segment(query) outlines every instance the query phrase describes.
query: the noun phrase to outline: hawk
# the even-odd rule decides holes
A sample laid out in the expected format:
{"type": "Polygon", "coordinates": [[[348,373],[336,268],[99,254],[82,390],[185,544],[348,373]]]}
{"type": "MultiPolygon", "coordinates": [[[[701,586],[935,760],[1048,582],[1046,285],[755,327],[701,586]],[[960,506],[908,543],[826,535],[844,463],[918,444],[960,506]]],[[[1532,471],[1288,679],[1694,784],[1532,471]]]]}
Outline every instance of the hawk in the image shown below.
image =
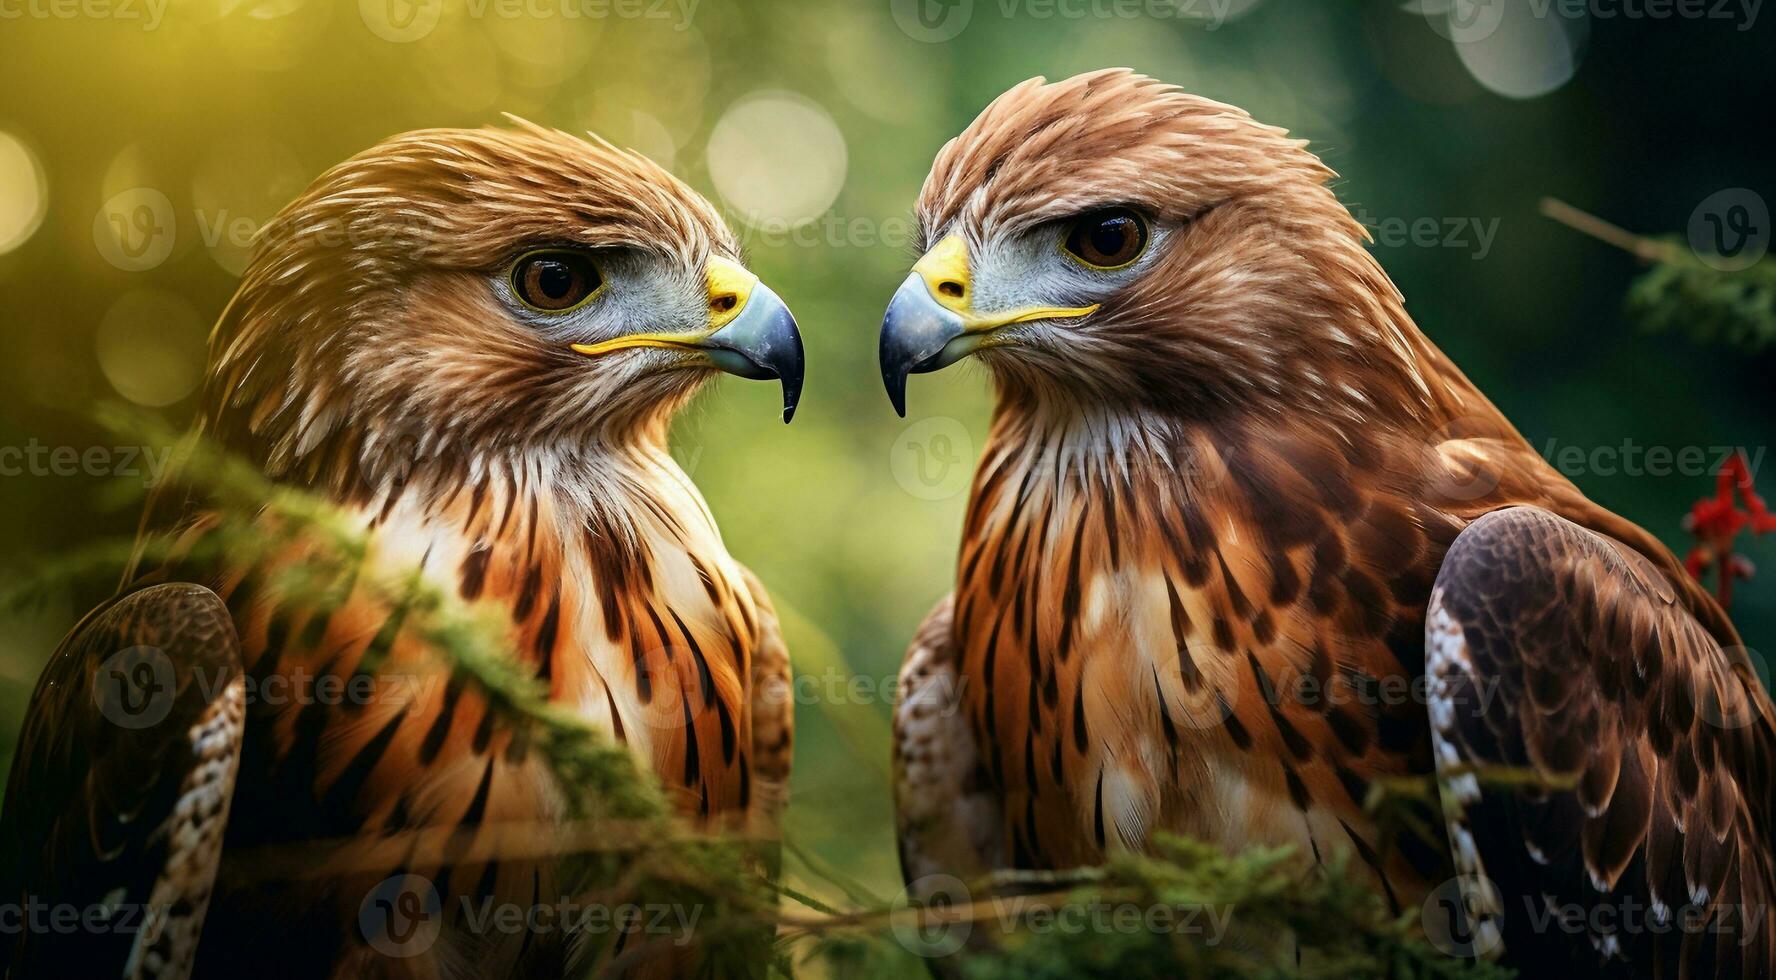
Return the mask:
{"type": "Polygon", "coordinates": [[[1332,174],[1304,144],[1238,110],[1122,69],[1012,87],[939,151],[916,205],[923,254],[889,304],[879,341],[884,384],[903,416],[906,378],[973,356],[990,371],[998,398],[966,513],[955,586],[919,629],[902,666],[895,730],[898,832],[904,872],[917,894],[927,876],[1088,865],[1168,830],[1225,846],[1289,845],[1308,867],[1344,851],[1396,911],[1456,915],[1448,931],[1467,951],[1598,972],[1765,976],[1772,972],[1772,707],[1725,613],[1650,533],[1590,501],[1548,464],[1409,317],[1400,293],[1364,246],[1368,236],[1327,187],[1332,174]],[[1436,779],[1448,816],[1443,841],[1384,831],[1364,806],[1376,780],[1436,779]],[[1527,775],[1515,789],[1487,779],[1487,771],[1527,775]]]}
{"type": "MultiPolygon", "coordinates": [[[[778,295],[740,264],[737,240],[707,201],[642,155],[518,121],[512,128],[418,131],[391,138],[327,172],[270,224],[213,335],[198,429],[275,479],[322,496],[368,536],[370,557],[505,615],[515,661],[546,684],[551,698],[626,744],[689,818],[718,826],[769,824],[783,801],[791,748],[787,657],[772,605],[757,579],[728,554],[704,498],[668,452],[667,425],[716,371],[781,382],[787,422],[803,384],[803,350],[795,321],[778,295]]],[[[523,911],[572,898],[556,861],[532,855],[415,867],[380,843],[440,830],[470,846],[503,825],[542,840],[567,809],[543,757],[498,722],[479,692],[436,671],[436,654],[400,630],[400,613],[356,590],[331,608],[289,608],[260,588],[278,568],[230,566],[195,581],[152,567],[73,629],[41,675],[11,771],[0,834],[5,902],[100,912],[101,928],[20,930],[2,952],[8,976],[156,977],[278,975],[317,977],[563,975],[581,955],[586,936],[467,926],[455,910],[508,902],[523,911]],[[378,882],[422,873],[443,925],[422,945],[365,933],[378,882]],[[306,855],[319,874],[266,882],[256,862],[278,852],[306,855]],[[106,709],[142,709],[155,697],[159,719],[138,726],[106,709]],[[158,916],[153,928],[114,928],[123,915],[158,916]],[[141,681],[117,699],[100,685],[141,681]]],[[[173,514],[176,529],[202,529],[202,509],[173,514]]]]}

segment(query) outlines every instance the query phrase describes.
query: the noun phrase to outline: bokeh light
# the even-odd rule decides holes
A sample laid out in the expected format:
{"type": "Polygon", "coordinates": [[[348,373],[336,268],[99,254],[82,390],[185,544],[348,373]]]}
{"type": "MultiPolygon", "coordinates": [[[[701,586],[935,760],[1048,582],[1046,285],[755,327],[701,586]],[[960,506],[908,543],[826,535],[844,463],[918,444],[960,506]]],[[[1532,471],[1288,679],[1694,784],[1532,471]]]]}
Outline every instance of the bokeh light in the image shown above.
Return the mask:
{"type": "Polygon", "coordinates": [[[327,28],[334,4],[325,0],[225,0],[219,5],[221,16],[212,23],[212,47],[242,67],[258,71],[279,71],[294,68],[311,56],[313,48],[327,28]]]}
{"type": "Polygon", "coordinates": [[[1476,100],[1485,92],[1458,58],[1448,40],[1447,12],[1415,14],[1408,10],[1367,17],[1363,23],[1368,61],[1396,90],[1417,101],[1440,106],[1460,105],[1476,100]]]}
{"type": "Polygon", "coordinates": [[[643,143],[659,148],[659,135],[649,121],[665,127],[674,148],[672,158],[683,159],[682,151],[701,134],[713,69],[709,48],[701,32],[690,24],[681,29],[651,29],[623,21],[608,24],[609,43],[601,49],[601,56],[586,85],[566,87],[577,129],[589,129],[620,145],[631,146],[659,160],[643,143]],[[670,71],[661,71],[658,66],[670,66],[670,71]]]}
{"type": "Polygon", "coordinates": [[[1582,7],[1573,17],[1563,13],[1560,5],[1551,6],[1532,0],[1491,0],[1471,19],[1449,21],[1449,31],[1459,59],[1479,83],[1496,94],[1522,100],[1544,95],[1565,85],[1576,72],[1588,32],[1588,19],[1582,7]]]}
{"type": "Polygon", "coordinates": [[[672,134],[658,118],[639,110],[629,112],[630,124],[626,142],[622,144],[647,156],[666,169],[672,169],[676,162],[677,147],[672,134]]]}
{"type": "Polygon", "coordinates": [[[752,225],[775,220],[799,223],[819,216],[831,206],[844,182],[847,166],[847,145],[835,122],[822,107],[792,92],[770,91],[747,95],[728,108],[711,132],[707,153],[707,166],[718,193],[740,219],[752,225]]]}
{"type": "Polygon", "coordinates": [[[195,230],[217,264],[232,275],[242,275],[251,256],[255,233],[305,188],[312,176],[289,145],[269,134],[237,134],[222,138],[204,154],[191,181],[195,230]]]}
{"type": "Polygon", "coordinates": [[[581,18],[567,20],[557,17],[516,17],[490,16],[482,20],[488,35],[504,58],[505,76],[514,83],[532,90],[552,90],[574,75],[585,63],[591,52],[597,48],[601,21],[581,18]]]}
{"type": "Polygon", "coordinates": [[[915,61],[912,56],[931,52],[880,44],[878,38],[884,26],[859,12],[835,23],[824,49],[829,74],[842,98],[874,119],[900,123],[913,121],[930,112],[940,99],[944,80],[941,64],[934,59],[925,65],[915,61]]]}
{"type": "Polygon", "coordinates": [[[99,324],[94,341],[101,370],[114,389],[130,401],[146,407],[160,407],[176,403],[193,392],[201,380],[206,350],[207,331],[204,320],[189,302],[167,290],[141,289],[124,294],[110,307],[99,324]]]}
{"type": "Polygon", "coordinates": [[[0,130],[0,255],[10,252],[24,243],[39,227],[47,210],[48,192],[46,176],[35,156],[23,141],[9,133],[0,130]]]}
{"type": "Polygon", "coordinates": [[[461,111],[479,114],[514,107],[502,100],[502,79],[499,50],[479,24],[446,18],[438,29],[414,46],[420,74],[409,96],[427,106],[442,104],[461,111]]]}

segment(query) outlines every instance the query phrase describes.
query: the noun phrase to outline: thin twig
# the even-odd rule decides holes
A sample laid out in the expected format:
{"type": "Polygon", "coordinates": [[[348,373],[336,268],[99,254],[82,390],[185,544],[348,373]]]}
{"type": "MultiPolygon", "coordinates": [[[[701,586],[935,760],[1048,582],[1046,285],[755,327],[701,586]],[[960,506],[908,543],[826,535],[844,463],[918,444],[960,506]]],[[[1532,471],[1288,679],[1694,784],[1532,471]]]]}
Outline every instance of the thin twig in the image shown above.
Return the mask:
{"type": "Polygon", "coordinates": [[[1540,203],[1540,210],[1543,215],[1579,232],[1628,252],[1647,263],[1671,261],[1677,250],[1669,244],[1634,234],[1598,217],[1552,197],[1544,197],[1540,203]]]}

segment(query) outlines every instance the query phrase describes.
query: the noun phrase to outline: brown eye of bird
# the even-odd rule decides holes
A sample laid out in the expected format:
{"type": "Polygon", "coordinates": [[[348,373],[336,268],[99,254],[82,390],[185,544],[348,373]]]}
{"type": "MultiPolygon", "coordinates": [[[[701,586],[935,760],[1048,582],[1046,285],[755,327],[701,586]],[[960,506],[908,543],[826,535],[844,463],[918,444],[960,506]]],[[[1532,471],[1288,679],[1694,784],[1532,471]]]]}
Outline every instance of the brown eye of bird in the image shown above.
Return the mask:
{"type": "Polygon", "coordinates": [[[514,268],[512,280],[514,290],[526,305],[543,312],[561,312],[577,306],[598,289],[601,279],[595,266],[586,256],[567,251],[549,251],[530,254],[520,259],[514,268]]]}
{"type": "Polygon", "coordinates": [[[1092,213],[1077,219],[1065,240],[1064,247],[1070,254],[1091,267],[1102,269],[1118,268],[1135,260],[1141,253],[1147,241],[1147,228],[1141,217],[1129,209],[1115,208],[1092,213]]]}

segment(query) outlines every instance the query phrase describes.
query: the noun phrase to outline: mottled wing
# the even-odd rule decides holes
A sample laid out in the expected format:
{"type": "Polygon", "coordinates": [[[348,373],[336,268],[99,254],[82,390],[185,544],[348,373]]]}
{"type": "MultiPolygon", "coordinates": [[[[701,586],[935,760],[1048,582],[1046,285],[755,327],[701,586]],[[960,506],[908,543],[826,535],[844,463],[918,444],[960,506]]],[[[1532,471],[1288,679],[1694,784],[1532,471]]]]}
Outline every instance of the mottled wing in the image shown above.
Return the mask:
{"type": "Polygon", "coordinates": [[[1460,885],[1431,896],[1444,904],[1450,940],[1485,955],[1502,949],[1511,961],[1584,973],[1718,977],[1776,975],[1776,944],[1772,944],[1771,768],[1776,741],[1768,700],[1742,649],[1726,648],[1684,607],[1673,584],[1637,553],[1541,509],[1519,506],[1483,516],[1457,537],[1439,573],[1427,622],[1427,664],[1433,741],[1460,885]],[[1510,767],[1533,777],[1528,786],[1506,786],[1486,767],[1510,767]]]}
{"type": "Polygon", "coordinates": [[[960,652],[953,635],[954,594],[944,598],[925,619],[908,650],[898,678],[898,695],[893,718],[894,768],[897,832],[903,874],[918,899],[920,890],[944,889],[943,875],[969,881],[1004,865],[1001,805],[985,774],[962,702],[960,652]]]}
{"type": "Polygon", "coordinates": [[[190,972],[216,872],[240,755],[245,700],[239,642],[228,610],[212,591],[190,584],[164,584],[131,593],[92,613],[72,631],[48,664],[36,688],[12,767],[0,826],[0,901],[24,910],[23,927],[0,948],[0,976],[183,978],[190,972]]]}

